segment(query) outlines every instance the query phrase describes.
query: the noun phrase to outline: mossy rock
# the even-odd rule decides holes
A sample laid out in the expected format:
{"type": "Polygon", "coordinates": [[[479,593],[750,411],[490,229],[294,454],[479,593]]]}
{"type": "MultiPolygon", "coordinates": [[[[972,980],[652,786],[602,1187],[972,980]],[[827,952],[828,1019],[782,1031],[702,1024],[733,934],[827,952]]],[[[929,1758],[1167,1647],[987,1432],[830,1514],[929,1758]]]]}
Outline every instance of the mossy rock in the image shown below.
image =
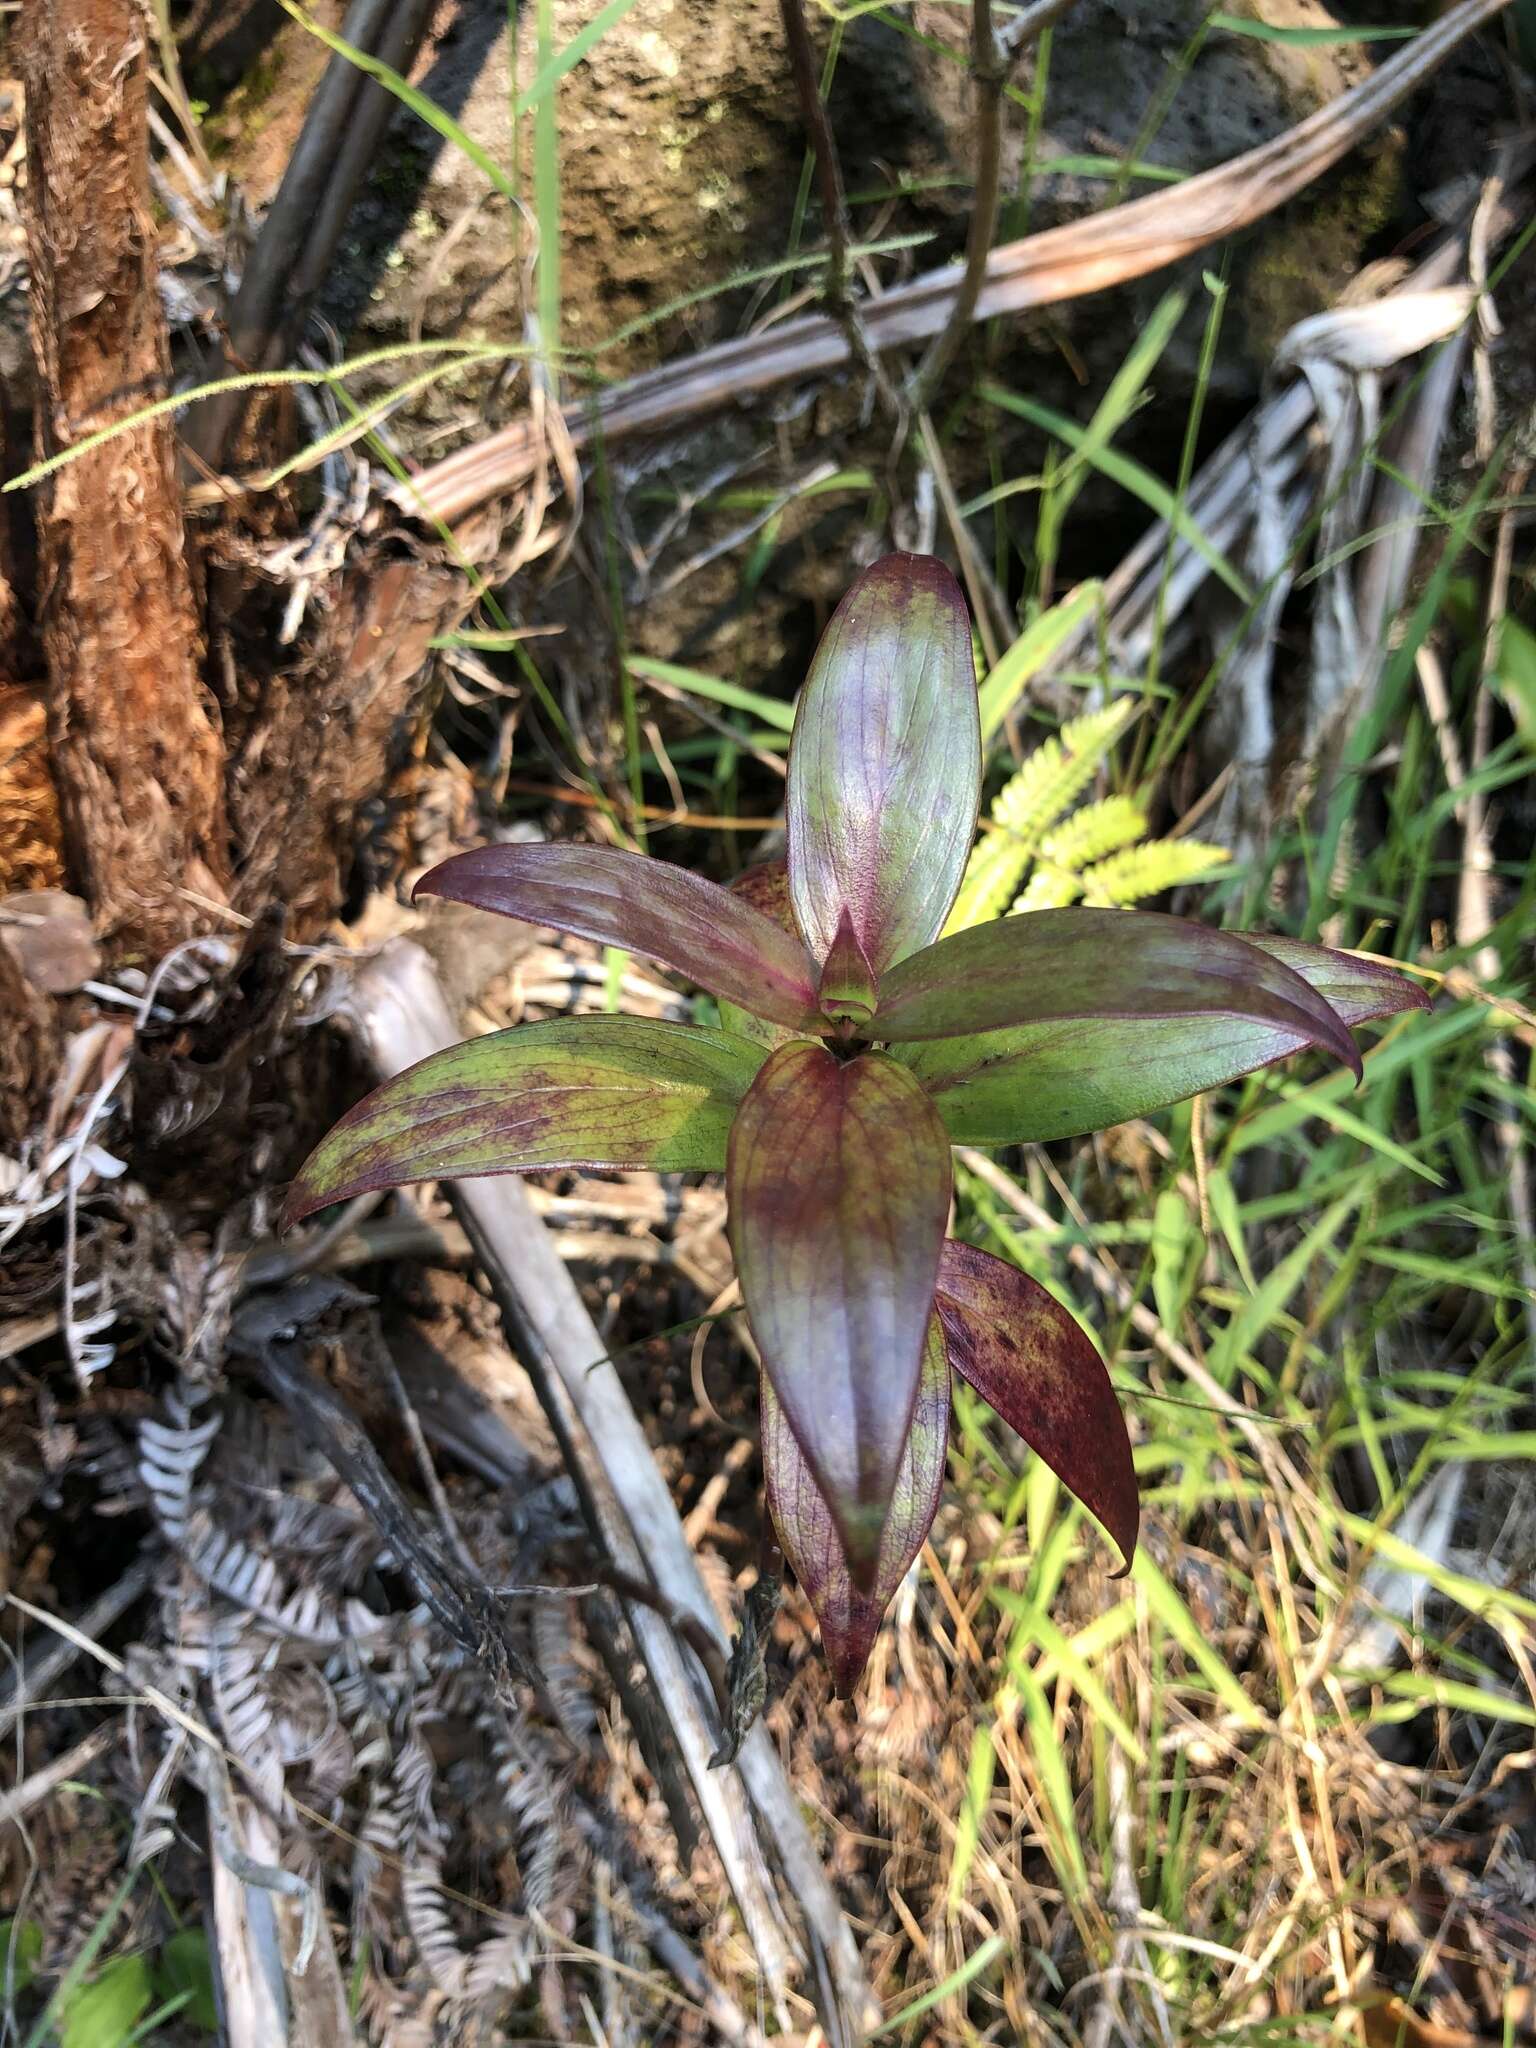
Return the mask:
{"type": "Polygon", "coordinates": [[[1261,367],[1293,324],[1334,304],[1344,288],[1378,252],[1378,243],[1395,225],[1406,199],[1407,139],[1402,129],[1392,128],[1300,196],[1255,232],[1242,261],[1234,300],[1244,313],[1249,353],[1261,367]]]}

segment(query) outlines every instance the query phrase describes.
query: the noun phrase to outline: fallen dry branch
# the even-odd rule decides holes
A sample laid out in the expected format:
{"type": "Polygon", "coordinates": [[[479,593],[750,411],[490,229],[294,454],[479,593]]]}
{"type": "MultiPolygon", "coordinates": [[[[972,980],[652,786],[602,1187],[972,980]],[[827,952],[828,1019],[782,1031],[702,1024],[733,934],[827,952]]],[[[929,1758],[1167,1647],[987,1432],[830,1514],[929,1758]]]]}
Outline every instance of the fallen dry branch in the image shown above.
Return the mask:
{"type": "MultiPolygon", "coordinates": [[[[1165,267],[1245,228],[1290,199],[1335,163],[1424,81],[1464,38],[1503,10],[1509,0],[1462,0],[1362,83],[1294,128],[1229,163],[1138,200],[994,249],[973,315],[982,321],[1101,291],[1165,267]]],[[[819,313],[711,348],[630,380],[568,410],[565,427],[578,450],[599,434],[608,443],[693,422],[715,410],[793,381],[841,370],[851,359],[848,335],[835,319],[819,313]]],[[[529,414],[493,435],[448,457],[396,491],[401,509],[433,522],[454,523],[486,501],[527,481],[543,458],[545,436],[529,414]]],[[[860,305],[861,323],[873,349],[884,350],[928,340],[944,329],[966,274],[963,263],[953,263],[860,305]]]]}
{"type": "MultiPolygon", "coordinates": [[[[725,1645],[678,1515],[617,1372],[550,1235],[517,1179],[498,1177],[455,1186],[454,1202],[510,1326],[524,1341],[542,1400],[562,1443],[596,1535],[619,1571],[651,1581],[664,1605],[693,1617],[725,1645]]],[[[829,2041],[852,2039],[873,2009],[858,1954],[776,1752],[760,1724],[747,1736],[735,1766],[712,1770],[709,1759],[717,1744],[712,1688],[658,1611],[631,1601],[627,1615],[736,1899],[768,1992],[780,2001],[798,1966],[768,1854],[777,1862],[811,1945],[812,1982],[834,1993],[817,1999],[829,2041]]],[[[458,1028],[428,955],[407,940],[394,940],[357,972],[344,1004],[378,1073],[388,1076],[455,1041],[458,1028]]]]}

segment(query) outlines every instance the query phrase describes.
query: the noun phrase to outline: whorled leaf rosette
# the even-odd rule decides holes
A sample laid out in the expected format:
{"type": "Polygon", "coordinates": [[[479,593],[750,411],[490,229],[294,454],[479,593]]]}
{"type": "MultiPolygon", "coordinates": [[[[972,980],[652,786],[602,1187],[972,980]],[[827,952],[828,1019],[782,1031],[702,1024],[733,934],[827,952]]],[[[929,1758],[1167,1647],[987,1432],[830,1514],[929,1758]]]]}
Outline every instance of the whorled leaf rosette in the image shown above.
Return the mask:
{"type": "Polygon", "coordinates": [[[1417,989],[1389,967],[1287,939],[1241,937],[1158,914],[1078,908],[1025,913],[941,939],[975,835],[983,763],[969,622],[958,585],[936,559],[892,554],[861,575],[828,625],[797,707],[787,775],[787,860],[750,872],[731,890],[638,854],[579,845],[487,846],[451,858],[423,878],[417,894],[442,896],[648,956],[719,999],[719,1030],[619,1017],[559,1019],[452,1047],[385,1083],[332,1129],[293,1183],[286,1221],[366,1190],[427,1178],[568,1167],[725,1172],[733,1246],[747,1315],[760,1353],[766,1497],[785,1553],[816,1608],[839,1689],[855,1685],[884,1609],[930,1529],[942,1487],[951,1372],[967,1378],[1103,1524],[1128,1564],[1137,1538],[1136,1492],[1129,1441],[1102,1361],[1075,1319],[1035,1282],[989,1254],[947,1240],[952,1143],[999,1145],[1070,1137],[1128,1120],[1311,1048],[1362,1072],[1350,1027],[1425,1003],[1417,989]]]}

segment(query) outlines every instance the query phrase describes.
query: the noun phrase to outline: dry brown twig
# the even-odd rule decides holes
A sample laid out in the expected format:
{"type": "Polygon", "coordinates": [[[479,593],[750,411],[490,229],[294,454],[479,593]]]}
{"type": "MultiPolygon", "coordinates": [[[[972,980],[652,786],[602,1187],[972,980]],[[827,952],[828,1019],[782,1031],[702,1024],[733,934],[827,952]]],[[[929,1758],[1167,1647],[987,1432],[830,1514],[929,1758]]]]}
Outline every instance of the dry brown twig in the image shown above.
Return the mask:
{"type": "Polygon", "coordinates": [[[817,76],[814,49],[801,0],[780,0],[780,9],[800,110],[813,154],[821,196],[828,255],[824,292],[828,309],[843,331],[854,359],[866,370],[887,409],[901,421],[906,417],[903,400],[869,340],[849,288],[849,256],[851,237],[839,156],[817,76]]]}
{"type": "Polygon", "coordinates": [[[994,34],[991,0],[972,0],[971,77],[976,109],[975,177],[964,264],[945,324],[935,336],[911,380],[905,397],[915,414],[926,413],[974,318],[987,277],[988,261],[996,231],[1001,192],[1003,88],[1010,68],[994,34]]]}
{"type": "Polygon", "coordinates": [[[1166,2002],[1156,1977],[1149,1966],[1140,1933],[1141,1901],[1136,1875],[1134,1830],[1135,1826],[1128,1766],[1119,1743],[1110,1743],[1105,1758],[1112,1864],[1107,1900],[1117,1923],[1109,1965],[1103,1976],[1099,2002],[1084,2036],[1084,2048],[1108,2048],[1114,2033],[1133,2040],[1120,2005],[1121,1992],[1130,1968],[1138,1964],[1152,1995],[1161,2041],[1170,2045],[1174,2039],[1166,2002]]]}

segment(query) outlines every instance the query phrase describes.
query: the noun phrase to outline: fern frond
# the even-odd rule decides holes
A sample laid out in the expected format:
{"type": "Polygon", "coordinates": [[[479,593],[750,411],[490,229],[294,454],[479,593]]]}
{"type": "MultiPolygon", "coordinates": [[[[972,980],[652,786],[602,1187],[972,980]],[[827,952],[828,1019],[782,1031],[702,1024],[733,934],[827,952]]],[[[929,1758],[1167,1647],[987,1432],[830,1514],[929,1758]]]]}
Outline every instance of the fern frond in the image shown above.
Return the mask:
{"type": "Polygon", "coordinates": [[[1073,720],[1034,750],[996,798],[991,811],[992,830],[974,850],[946,931],[964,930],[1001,913],[1022,882],[1027,866],[1044,836],[1082,792],[1106,752],[1140,708],[1135,699],[1123,696],[1107,707],[1073,720]]]}
{"type": "Polygon", "coordinates": [[[436,1988],[452,2001],[464,1996],[471,1959],[462,1944],[443,1891],[442,1860],[435,1838],[424,1839],[400,1876],[401,1902],[406,1925],[415,1942],[420,1959],[436,1988]]]}
{"type": "Polygon", "coordinates": [[[1030,859],[1029,848],[1019,845],[1004,832],[986,834],[971,854],[956,903],[945,926],[945,936],[988,921],[1004,909],[1030,859]]]}
{"type": "Polygon", "coordinates": [[[1026,886],[1012,907],[1012,915],[1031,911],[1066,907],[1075,902],[1082,892],[1081,878],[1068,869],[1043,862],[1034,868],[1026,886]]]}
{"type": "Polygon", "coordinates": [[[1123,907],[1203,876],[1231,858],[1226,848],[1190,840],[1158,840],[1120,852],[1087,869],[1081,878],[1087,904],[1104,907],[1123,907]]]}
{"type": "Polygon", "coordinates": [[[167,1423],[151,1416],[141,1420],[139,1431],[139,1476],[150,1495],[156,1517],[167,1540],[178,1547],[185,1540],[197,1473],[222,1425],[222,1413],[215,1408],[200,1423],[194,1419],[198,1408],[208,1399],[208,1389],[183,1381],[169,1390],[166,1396],[167,1423]]]}
{"type": "Polygon", "coordinates": [[[1041,842],[1040,859],[1076,873],[1144,838],[1148,817],[1142,806],[1129,796],[1115,795],[1080,808],[1048,834],[1041,842]]]}

